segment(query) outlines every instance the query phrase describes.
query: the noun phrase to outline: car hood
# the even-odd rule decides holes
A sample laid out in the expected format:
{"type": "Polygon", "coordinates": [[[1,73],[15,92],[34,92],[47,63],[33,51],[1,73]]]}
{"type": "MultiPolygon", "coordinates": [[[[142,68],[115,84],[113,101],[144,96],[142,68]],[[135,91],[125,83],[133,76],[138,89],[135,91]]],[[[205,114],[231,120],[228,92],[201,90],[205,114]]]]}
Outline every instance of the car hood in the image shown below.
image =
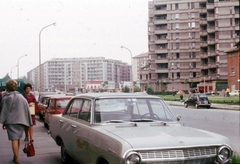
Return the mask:
{"type": "Polygon", "coordinates": [[[230,146],[230,142],[228,138],[217,134],[202,130],[189,127],[183,126],[177,123],[172,123],[164,125],[160,123],[150,123],[148,124],[138,123],[133,126],[123,126],[119,125],[109,126],[103,126],[102,128],[110,133],[117,138],[127,141],[133,149],[142,148],[174,147],[193,146],[215,145],[219,145],[226,144],[230,146]]]}

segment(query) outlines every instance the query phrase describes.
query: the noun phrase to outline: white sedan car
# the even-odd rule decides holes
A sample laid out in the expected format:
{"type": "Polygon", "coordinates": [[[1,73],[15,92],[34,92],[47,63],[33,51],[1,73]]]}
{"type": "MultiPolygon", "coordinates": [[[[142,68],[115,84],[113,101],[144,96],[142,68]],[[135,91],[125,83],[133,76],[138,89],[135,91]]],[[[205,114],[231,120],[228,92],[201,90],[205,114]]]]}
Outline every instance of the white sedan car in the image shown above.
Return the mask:
{"type": "Polygon", "coordinates": [[[61,155],[63,163],[70,164],[74,159],[82,164],[171,164],[211,164],[209,163],[222,164],[231,162],[232,151],[230,140],[223,136],[211,132],[180,125],[177,120],[180,119],[173,114],[161,98],[145,94],[115,93],[90,93],[86,94],[81,94],[76,96],[71,99],[62,115],[53,115],[50,121],[50,125],[49,129],[52,137],[61,148],[61,155]]]}
{"type": "Polygon", "coordinates": [[[240,90],[234,90],[229,93],[231,97],[232,96],[239,96],[240,90]]]}

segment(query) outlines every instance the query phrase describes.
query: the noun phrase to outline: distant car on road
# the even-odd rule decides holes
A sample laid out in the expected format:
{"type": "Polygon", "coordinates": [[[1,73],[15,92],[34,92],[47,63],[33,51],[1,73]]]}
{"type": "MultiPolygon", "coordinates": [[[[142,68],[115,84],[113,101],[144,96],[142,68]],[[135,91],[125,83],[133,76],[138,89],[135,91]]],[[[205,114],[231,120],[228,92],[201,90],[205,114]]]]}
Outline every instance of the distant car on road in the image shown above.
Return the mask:
{"type": "Polygon", "coordinates": [[[161,98],[154,96],[145,94],[125,93],[89,93],[75,96],[69,102],[62,115],[53,115],[50,121],[49,130],[52,137],[61,148],[61,158],[64,163],[69,164],[74,159],[80,163],[89,164],[130,164],[165,163],[226,163],[231,160],[232,152],[231,143],[226,137],[210,132],[189,127],[183,126],[176,121],[180,118],[174,115],[161,98]]]}
{"type": "Polygon", "coordinates": [[[206,94],[202,93],[193,93],[192,94],[191,93],[187,99],[188,100],[185,100],[184,105],[187,109],[188,106],[195,106],[196,108],[203,107],[210,108],[211,104],[211,103],[206,94]]]}
{"type": "Polygon", "coordinates": [[[53,95],[55,96],[50,96],[48,99],[48,107],[45,109],[44,114],[44,125],[47,129],[49,127],[49,123],[51,118],[53,114],[62,114],[68,103],[72,97],[73,96],[57,95],[53,95]]]}
{"type": "Polygon", "coordinates": [[[229,95],[232,96],[239,96],[240,92],[240,90],[234,90],[230,92],[229,95]]]}

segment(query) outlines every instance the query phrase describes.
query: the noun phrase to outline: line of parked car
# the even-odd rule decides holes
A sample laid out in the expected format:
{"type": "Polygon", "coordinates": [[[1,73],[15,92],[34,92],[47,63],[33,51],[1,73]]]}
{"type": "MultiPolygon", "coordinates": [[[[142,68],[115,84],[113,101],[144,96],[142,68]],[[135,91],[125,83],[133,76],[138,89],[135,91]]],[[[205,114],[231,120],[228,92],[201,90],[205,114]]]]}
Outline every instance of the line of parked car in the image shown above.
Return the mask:
{"type": "Polygon", "coordinates": [[[70,95],[65,93],[51,92],[44,92],[40,94],[38,98],[38,103],[36,107],[37,115],[39,115],[40,119],[41,119],[44,121],[44,125],[47,129],[49,127],[49,123],[51,118],[53,114],[62,114],[65,108],[72,97],[73,96],[68,96],[70,95]]]}
{"type": "MultiPolygon", "coordinates": [[[[175,116],[161,98],[143,93],[138,94],[134,93],[94,93],[82,94],[75,96],[69,96],[63,93],[59,94],[49,92],[40,94],[37,107],[38,113],[44,121],[44,126],[49,128],[49,133],[56,143],[60,147],[62,161],[67,164],[71,163],[75,160],[81,163],[86,164],[92,163],[99,164],[135,164],[158,163],[217,163],[222,164],[231,162],[231,157],[233,152],[230,140],[223,136],[210,132],[184,126],[179,124],[180,116],[175,116]]],[[[197,106],[202,105],[208,107],[207,95],[199,93],[194,93],[188,98],[193,101],[196,99],[203,102],[197,106]]]]}

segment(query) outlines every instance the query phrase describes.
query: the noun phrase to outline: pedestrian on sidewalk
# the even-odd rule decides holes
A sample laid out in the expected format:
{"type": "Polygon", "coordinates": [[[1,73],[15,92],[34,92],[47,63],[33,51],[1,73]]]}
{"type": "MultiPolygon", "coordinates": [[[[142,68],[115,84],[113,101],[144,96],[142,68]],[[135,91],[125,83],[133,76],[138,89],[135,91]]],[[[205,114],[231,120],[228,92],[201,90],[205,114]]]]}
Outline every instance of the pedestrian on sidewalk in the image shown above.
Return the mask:
{"type": "MultiPolygon", "coordinates": [[[[32,113],[30,112],[32,120],[33,125],[36,125],[35,110],[36,99],[34,95],[31,93],[32,87],[33,86],[29,83],[26,83],[23,88],[25,93],[23,95],[26,100],[27,100],[29,107],[33,107],[34,108],[34,112],[32,113]]],[[[25,129],[25,137],[24,141],[29,141],[30,138],[30,142],[31,142],[35,141],[33,139],[33,126],[29,126],[31,127],[25,129]]]]}
{"type": "Polygon", "coordinates": [[[230,91],[230,89],[231,88],[227,87],[226,92],[226,97],[230,97],[230,93],[229,95],[230,91]]]}
{"type": "Polygon", "coordinates": [[[20,140],[22,137],[23,133],[25,129],[32,125],[31,115],[30,114],[28,104],[25,98],[18,92],[16,90],[18,86],[17,82],[11,79],[6,82],[6,87],[7,91],[4,95],[1,102],[0,107],[1,105],[0,118],[0,123],[3,124],[2,127],[5,130],[7,130],[8,138],[11,142],[13,154],[13,161],[15,164],[19,164],[19,154],[20,140]]]}

